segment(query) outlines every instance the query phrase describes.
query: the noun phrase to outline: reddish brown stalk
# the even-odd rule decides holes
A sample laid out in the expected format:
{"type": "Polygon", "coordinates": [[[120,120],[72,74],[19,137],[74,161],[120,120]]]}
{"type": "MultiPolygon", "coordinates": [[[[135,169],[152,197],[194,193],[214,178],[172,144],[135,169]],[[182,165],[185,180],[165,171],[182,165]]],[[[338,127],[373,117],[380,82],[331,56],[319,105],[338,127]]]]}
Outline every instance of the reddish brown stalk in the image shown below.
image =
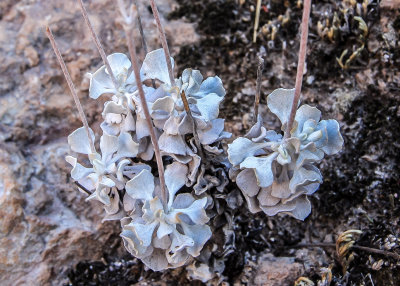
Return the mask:
{"type": "Polygon", "coordinates": [[[145,36],[143,30],[142,21],[141,23],[141,18],[139,10],[139,6],[138,5],[137,0],[134,0],[134,4],[136,8],[137,12],[137,16],[138,26],[142,41],[142,46],[144,50],[145,54],[149,53],[148,52],[145,36]]]}
{"type": "Polygon", "coordinates": [[[88,27],[93,40],[94,41],[97,48],[104,63],[113,83],[116,89],[119,87],[118,83],[112,70],[104,50],[96,33],[95,32],[93,27],[88,16],[87,12],[82,0],[78,0],[79,4],[80,4],[81,12],[86,24],[88,27]]]}
{"type": "Polygon", "coordinates": [[[256,85],[256,90],[254,106],[254,116],[253,120],[255,124],[257,122],[258,112],[258,108],[260,100],[261,84],[262,78],[262,74],[264,67],[264,61],[262,57],[259,57],[258,60],[257,78],[256,85]]]}
{"type": "MultiPolygon", "coordinates": [[[[391,252],[378,249],[369,247],[354,245],[349,248],[351,249],[356,249],[361,250],[372,253],[379,254],[391,257],[398,260],[400,259],[400,255],[394,252],[391,252]]],[[[327,247],[336,248],[336,244],[334,243],[306,243],[304,244],[299,244],[294,246],[290,246],[293,248],[297,248],[314,247],[327,247]]]]}
{"type": "Polygon", "coordinates": [[[151,139],[154,149],[157,165],[159,175],[161,191],[161,198],[165,209],[167,205],[167,192],[165,183],[164,168],[160,151],[157,138],[155,132],[155,130],[150,114],[147,104],[142,84],[137,60],[137,56],[135,48],[134,40],[130,30],[126,29],[125,31],[127,39],[129,52],[131,58],[132,66],[140,98],[142,107],[145,115],[146,122],[150,131],[150,135],[151,139]]]}
{"type": "MultiPolygon", "coordinates": [[[[166,59],[168,71],[169,74],[171,87],[175,87],[175,82],[173,73],[172,68],[172,64],[169,50],[164,30],[160,20],[160,18],[157,6],[154,0],[150,0],[151,7],[155,18],[158,30],[159,36],[164,52],[166,59]]],[[[200,157],[204,159],[202,148],[199,139],[197,132],[197,126],[195,121],[193,117],[188,104],[184,105],[184,106],[187,113],[189,117],[192,121],[193,133],[200,157]]],[[[183,102],[187,101],[186,97],[184,93],[180,93],[181,98],[183,102]]]]}
{"type": "Polygon", "coordinates": [[[49,27],[50,26],[46,26],[46,34],[49,39],[52,46],[54,52],[60,65],[68,85],[76,105],[80,116],[88,137],[90,145],[91,150],[92,154],[96,152],[94,145],[94,143],[91,136],[89,126],[85,115],[82,106],[78,97],[72,80],[58,47],[56,43],[53,35],[49,27]]]}
{"type": "MultiPolygon", "coordinates": [[[[134,4],[136,8],[137,14],[137,18],[138,26],[141,37],[143,50],[144,50],[145,55],[147,55],[148,51],[147,45],[143,29],[140,13],[139,8],[137,1],[138,0],[134,0],[134,4]]],[[[156,84],[154,79],[151,79],[153,89],[154,88],[156,88],[156,84]]]]}
{"type": "Polygon", "coordinates": [[[302,20],[301,27],[301,35],[299,55],[297,70],[295,88],[295,93],[290,114],[287,124],[284,136],[286,138],[290,138],[290,132],[293,126],[295,116],[301,92],[303,76],[304,69],[306,56],[307,43],[308,35],[308,25],[310,16],[311,4],[311,0],[304,0],[304,4],[302,20]]]}
{"type": "Polygon", "coordinates": [[[164,30],[162,25],[157,7],[157,6],[154,0],[150,0],[150,3],[153,14],[156,21],[157,26],[160,40],[163,48],[166,59],[168,71],[170,79],[170,83],[171,87],[175,86],[175,82],[172,68],[172,64],[169,50],[164,30]]]}

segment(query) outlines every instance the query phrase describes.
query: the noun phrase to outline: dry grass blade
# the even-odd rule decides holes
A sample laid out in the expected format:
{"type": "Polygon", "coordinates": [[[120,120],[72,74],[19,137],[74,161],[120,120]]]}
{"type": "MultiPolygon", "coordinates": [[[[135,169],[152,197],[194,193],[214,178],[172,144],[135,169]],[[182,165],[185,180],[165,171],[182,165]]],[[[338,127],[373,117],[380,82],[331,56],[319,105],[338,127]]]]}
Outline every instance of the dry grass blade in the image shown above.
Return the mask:
{"type": "Polygon", "coordinates": [[[166,59],[168,71],[170,79],[170,83],[171,87],[175,86],[175,82],[172,68],[172,64],[169,50],[165,34],[163,27],[161,23],[160,16],[158,11],[157,6],[154,0],[150,0],[151,8],[157,25],[159,37],[163,48],[166,59]]]}
{"type": "Polygon", "coordinates": [[[254,113],[253,120],[255,124],[257,122],[258,112],[258,108],[260,100],[261,84],[262,78],[262,74],[264,67],[264,61],[262,57],[259,57],[258,60],[257,78],[256,85],[256,90],[254,106],[254,113]]]}
{"type": "Polygon", "coordinates": [[[90,145],[91,151],[93,153],[97,152],[95,150],[95,149],[91,134],[90,133],[88,123],[81,104],[76,92],[72,79],[68,71],[64,61],[62,57],[53,35],[49,27],[47,25],[46,30],[46,34],[49,39],[55,54],[60,65],[68,85],[76,105],[83,124],[87,134],[90,145]]]}
{"type": "Polygon", "coordinates": [[[297,70],[295,88],[295,93],[289,118],[286,128],[284,136],[289,139],[290,136],[290,132],[292,129],[297,107],[300,97],[301,90],[305,63],[307,46],[308,32],[308,25],[310,16],[311,4],[311,0],[305,0],[304,3],[303,13],[301,27],[301,37],[299,55],[297,70]]]}
{"type": "Polygon", "coordinates": [[[93,27],[88,16],[86,9],[83,3],[83,0],[78,0],[78,1],[80,5],[81,12],[86,24],[88,27],[90,31],[90,33],[94,41],[102,59],[110,76],[113,83],[116,89],[118,88],[118,83],[112,70],[107,58],[104,50],[96,33],[95,32],[93,27]]]}
{"type": "Polygon", "coordinates": [[[127,38],[128,46],[131,58],[132,66],[135,77],[142,107],[144,112],[147,125],[149,129],[150,133],[151,140],[153,145],[156,159],[160,182],[161,192],[161,197],[165,211],[167,204],[167,191],[165,183],[164,168],[161,155],[157,137],[156,138],[155,130],[150,114],[141,81],[139,68],[137,60],[137,56],[134,43],[134,40],[130,30],[125,30],[127,38]]]}
{"type": "Polygon", "coordinates": [[[260,12],[261,8],[261,0],[257,0],[256,11],[254,27],[253,36],[253,43],[256,43],[257,37],[257,33],[259,25],[260,12]]]}

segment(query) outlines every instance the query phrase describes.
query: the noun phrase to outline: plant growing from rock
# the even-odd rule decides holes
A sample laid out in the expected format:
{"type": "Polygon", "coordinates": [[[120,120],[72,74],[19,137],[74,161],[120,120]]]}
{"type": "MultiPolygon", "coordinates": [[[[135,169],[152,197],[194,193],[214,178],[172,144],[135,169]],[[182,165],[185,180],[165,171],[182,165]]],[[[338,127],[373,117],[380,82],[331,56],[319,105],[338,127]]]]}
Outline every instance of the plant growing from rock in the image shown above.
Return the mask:
{"type": "MultiPolygon", "coordinates": [[[[307,197],[315,192],[322,182],[322,175],[314,164],[322,160],[325,154],[329,155],[336,154],[342,148],[343,142],[339,129],[339,124],[334,120],[321,120],[321,113],[317,108],[305,105],[298,108],[306,54],[306,48],[308,33],[308,23],[312,1],[305,1],[302,23],[302,30],[298,65],[295,89],[278,89],[272,92],[267,98],[267,103],[270,111],[278,117],[282,125],[283,136],[265,128],[261,117],[257,116],[257,122],[251,129],[245,137],[238,138],[228,147],[228,157],[233,166],[230,172],[231,179],[235,180],[246,200],[250,211],[254,213],[261,211],[271,216],[281,213],[287,213],[298,219],[304,220],[311,213],[311,205],[307,197]]],[[[257,105],[254,112],[257,114],[257,105]]]]}
{"type": "MultiPolygon", "coordinates": [[[[226,190],[228,168],[232,178],[240,188],[251,212],[263,211],[270,216],[284,211],[302,220],[310,213],[310,204],[306,196],[312,194],[322,182],[322,176],[313,164],[322,160],[325,154],[331,155],[339,151],[343,143],[337,122],[333,120],[320,120],[321,113],[314,107],[304,105],[297,109],[300,93],[305,54],[307,18],[303,18],[303,31],[298,74],[295,90],[278,89],[268,96],[268,107],[281,121],[284,132],[283,136],[263,127],[261,116],[256,116],[256,123],[245,137],[238,138],[229,146],[227,155],[223,148],[223,140],[232,136],[224,130],[224,119],[218,118],[220,105],[226,93],[220,78],[216,76],[204,79],[200,71],[187,68],[178,78],[174,78],[174,62],[170,55],[155,1],[150,1],[163,48],[148,52],[140,69],[133,39],[135,5],[126,9],[124,1],[117,1],[123,18],[130,58],[121,52],[106,56],[89,20],[83,1],[79,0],[83,16],[105,65],[90,75],[89,97],[94,98],[109,97],[103,108],[99,149],[95,148],[96,137],[88,124],[71,79],[49,28],[47,33],[77,106],[83,125],[67,137],[72,151],[87,156],[82,162],[77,156],[67,156],[65,160],[72,165],[71,176],[80,188],[89,195],[87,200],[96,200],[103,204],[105,211],[105,220],[120,220],[122,227],[121,237],[127,250],[152,270],[159,271],[188,264],[196,257],[199,263],[190,265],[192,274],[206,273],[212,250],[210,239],[221,219],[228,228],[223,230],[227,238],[231,232],[228,208],[235,209],[233,198],[240,192],[226,190]]],[[[310,3],[305,1],[305,14],[309,13],[310,3]]],[[[222,272],[224,267],[214,267],[214,271],[222,272]]],[[[139,20],[139,26],[145,48],[145,41],[139,20]]],[[[257,115],[258,96],[255,109],[257,115]]],[[[260,63],[259,72],[260,77],[262,69],[260,63]]],[[[257,95],[260,88],[258,80],[257,95]]]]}

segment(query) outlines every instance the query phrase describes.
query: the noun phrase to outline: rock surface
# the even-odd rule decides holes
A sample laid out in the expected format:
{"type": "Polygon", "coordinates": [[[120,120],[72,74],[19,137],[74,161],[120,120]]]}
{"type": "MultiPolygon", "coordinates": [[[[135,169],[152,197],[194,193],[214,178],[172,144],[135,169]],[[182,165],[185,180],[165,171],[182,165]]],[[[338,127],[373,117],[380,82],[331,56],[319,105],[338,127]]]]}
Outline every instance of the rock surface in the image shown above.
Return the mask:
{"type": "MultiPolygon", "coordinates": [[[[101,222],[103,209],[94,202],[85,202],[85,195],[78,192],[69,176],[70,167],[63,158],[69,152],[66,137],[70,132],[81,125],[77,112],[58,64],[44,32],[46,23],[51,27],[77,89],[90,124],[98,135],[102,104],[87,97],[88,79],[84,77],[85,73],[95,71],[102,63],[81,17],[77,1],[38,0],[30,1],[4,1],[0,2],[0,194],[0,269],[1,285],[60,285],[67,282],[65,270],[83,260],[98,260],[106,253],[113,251],[114,244],[120,242],[118,222],[101,222]]],[[[127,51],[116,5],[106,0],[85,2],[90,18],[103,43],[106,53],[127,51]]],[[[192,24],[172,20],[166,31],[173,54],[182,45],[198,41],[192,24]]],[[[144,1],[139,1],[147,41],[150,49],[160,47],[155,23],[144,1]]],[[[163,1],[158,7],[163,16],[175,5],[173,1],[163,1]]]]}
{"type": "Polygon", "coordinates": [[[263,286],[273,286],[292,285],[296,278],[294,277],[300,277],[304,272],[304,268],[302,264],[295,262],[293,257],[276,257],[269,253],[267,253],[260,256],[257,263],[255,275],[254,276],[252,285],[263,286]]]}

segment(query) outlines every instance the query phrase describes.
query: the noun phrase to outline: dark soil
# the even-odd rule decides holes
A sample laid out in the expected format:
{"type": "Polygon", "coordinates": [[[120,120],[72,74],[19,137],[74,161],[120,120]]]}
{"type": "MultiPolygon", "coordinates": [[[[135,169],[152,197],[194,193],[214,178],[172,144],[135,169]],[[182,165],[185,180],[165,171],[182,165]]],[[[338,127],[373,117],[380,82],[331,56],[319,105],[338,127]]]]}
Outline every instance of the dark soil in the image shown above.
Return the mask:
{"type": "MultiPolygon", "coordinates": [[[[269,251],[278,256],[293,256],[296,250],[294,246],[299,243],[333,242],[341,232],[350,229],[359,229],[364,231],[355,244],[384,250],[389,236],[400,237],[400,128],[400,88],[399,84],[400,50],[397,42],[393,45],[382,35],[389,32],[383,28],[391,24],[398,34],[400,26],[399,11],[379,7],[378,1],[372,1],[361,15],[355,11],[341,12],[341,1],[317,1],[313,7],[308,50],[307,71],[303,88],[304,100],[323,109],[323,118],[336,117],[340,122],[345,144],[342,152],[338,155],[326,158],[321,165],[324,182],[312,198],[313,210],[311,215],[303,222],[284,216],[268,218],[262,214],[251,215],[242,207],[233,213],[233,225],[236,236],[234,244],[235,251],[226,257],[224,274],[230,283],[240,280],[247,259],[253,259],[260,252],[269,251]],[[321,38],[317,30],[317,22],[332,21],[336,11],[342,29],[331,39],[321,38]],[[345,59],[363,45],[365,46],[345,70],[340,67],[336,60],[346,48],[349,52],[345,59]],[[363,37],[354,16],[361,16],[368,25],[368,35],[363,37]]],[[[270,21],[275,22],[279,15],[289,15],[289,24],[278,26],[275,40],[268,39],[268,35],[259,35],[256,45],[252,43],[254,12],[250,12],[253,1],[244,1],[243,6],[237,1],[203,0],[178,0],[179,7],[169,15],[171,19],[180,18],[196,23],[201,40],[197,45],[181,47],[180,52],[175,58],[180,72],[186,67],[200,69],[204,75],[219,75],[228,91],[221,116],[226,118],[228,129],[236,135],[243,135],[248,128],[245,118],[252,112],[258,55],[264,56],[265,62],[261,103],[265,103],[266,95],[275,88],[294,86],[299,38],[298,31],[302,10],[295,1],[262,1],[260,27],[270,21]]],[[[67,273],[72,285],[130,285],[142,280],[155,284],[181,285],[190,284],[183,268],[160,273],[146,272],[138,261],[109,256],[104,262],[81,262],[67,273]]],[[[353,251],[355,258],[344,275],[333,248],[325,248],[333,268],[332,285],[400,285],[400,263],[389,257],[357,250],[353,251]],[[384,260],[381,268],[373,270],[372,265],[380,259],[384,260]]],[[[304,275],[317,282],[320,278],[319,269],[315,268],[304,275]]],[[[399,241],[385,250],[400,253],[399,241]]],[[[271,116],[266,122],[275,122],[271,116]]],[[[230,192],[236,187],[229,184],[230,192]]]]}

